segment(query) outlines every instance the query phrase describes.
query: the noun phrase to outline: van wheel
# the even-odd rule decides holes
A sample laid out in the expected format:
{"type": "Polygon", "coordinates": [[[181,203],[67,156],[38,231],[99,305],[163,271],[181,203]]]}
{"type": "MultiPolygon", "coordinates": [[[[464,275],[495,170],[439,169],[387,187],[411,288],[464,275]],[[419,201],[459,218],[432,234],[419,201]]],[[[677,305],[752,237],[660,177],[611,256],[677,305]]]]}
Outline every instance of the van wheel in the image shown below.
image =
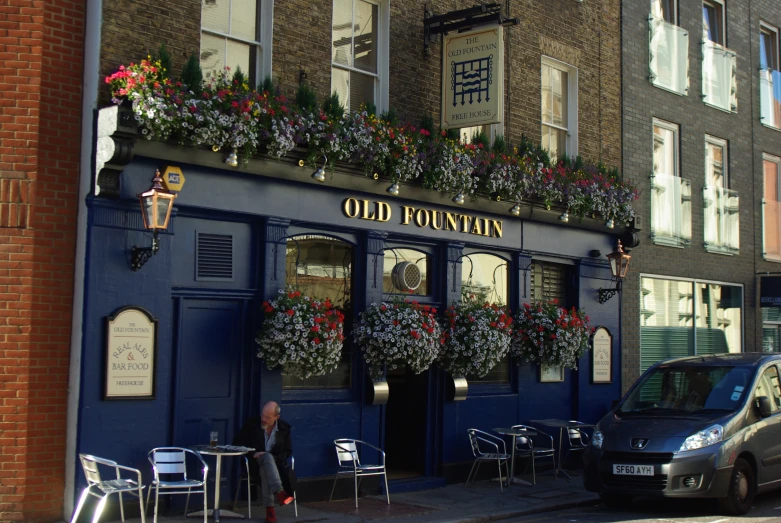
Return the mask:
{"type": "Polygon", "coordinates": [[[744,459],[737,459],[732,471],[727,497],[720,499],[720,505],[723,511],[729,514],[738,515],[742,515],[748,512],[753,503],[756,492],[756,487],[753,469],[744,459]]]}
{"type": "Polygon", "coordinates": [[[622,495],[611,493],[599,493],[600,499],[607,507],[612,508],[627,508],[631,506],[632,500],[632,496],[626,495],[622,495]]]}

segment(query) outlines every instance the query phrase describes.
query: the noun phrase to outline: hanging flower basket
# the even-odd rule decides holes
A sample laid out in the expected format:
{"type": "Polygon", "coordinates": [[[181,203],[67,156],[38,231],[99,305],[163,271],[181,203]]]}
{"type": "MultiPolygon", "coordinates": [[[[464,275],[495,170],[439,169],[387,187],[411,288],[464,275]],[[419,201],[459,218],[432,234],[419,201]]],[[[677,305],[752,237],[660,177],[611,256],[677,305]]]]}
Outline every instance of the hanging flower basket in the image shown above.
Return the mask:
{"type": "Polygon", "coordinates": [[[561,366],[566,368],[577,369],[578,360],[588,348],[589,337],[593,329],[589,324],[589,318],[582,311],[575,308],[567,310],[559,306],[557,300],[546,302],[536,302],[532,304],[526,304],[517,316],[511,352],[519,364],[523,361],[542,365],[546,367],[554,367],[561,366]]]}
{"type": "Polygon", "coordinates": [[[417,373],[427,370],[439,355],[443,341],[441,328],[436,318],[436,309],[413,301],[400,301],[373,303],[360,315],[360,320],[355,330],[355,340],[362,348],[364,359],[369,366],[372,379],[378,380],[382,378],[384,366],[394,369],[407,366],[417,373]]]}
{"type": "Polygon", "coordinates": [[[483,303],[470,299],[455,304],[446,310],[447,327],[444,331],[444,346],[439,358],[439,365],[455,378],[464,378],[468,373],[483,377],[507,355],[510,349],[513,319],[504,308],[495,304],[483,303]]]}
{"type": "Polygon", "coordinates": [[[279,366],[287,373],[299,378],[306,378],[325,375],[335,370],[341,358],[344,337],[343,333],[344,315],[332,305],[329,299],[322,302],[303,295],[297,291],[280,291],[279,298],[262,304],[264,319],[261,330],[256,340],[259,346],[257,356],[264,359],[269,369],[279,366]]]}

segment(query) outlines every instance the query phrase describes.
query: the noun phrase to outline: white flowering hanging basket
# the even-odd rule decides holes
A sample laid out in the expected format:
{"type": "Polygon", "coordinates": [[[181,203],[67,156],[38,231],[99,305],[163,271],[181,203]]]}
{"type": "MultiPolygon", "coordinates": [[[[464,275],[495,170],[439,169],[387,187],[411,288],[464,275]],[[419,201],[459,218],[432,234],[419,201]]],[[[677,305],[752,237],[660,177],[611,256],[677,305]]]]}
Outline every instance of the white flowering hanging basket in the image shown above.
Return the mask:
{"type": "Polygon", "coordinates": [[[436,309],[416,302],[404,301],[373,303],[360,315],[360,320],[354,332],[356,342],[361,346],[364,359],[369,366],[372,379],[378,380],[382,378],[384,367],[395,369],[401,367],[409,367],[416,373],[420,373],[428,369],[438,356],[443,342],[441,328],[436,318],[436,309]]]}
{"type": "Polygon", "coordinates": [[[341,358],[344,337],[343,333],[344,315],[328,301],[313,300],[297,291],[281,291],[277,299],[262,303],[264,317],[262,328],[256,340],[258,344],[258,357],[264,359],[269,369],[281,366],[285,372],[299,378],[306,378],[325,375],[335,370],[341,358]]]}

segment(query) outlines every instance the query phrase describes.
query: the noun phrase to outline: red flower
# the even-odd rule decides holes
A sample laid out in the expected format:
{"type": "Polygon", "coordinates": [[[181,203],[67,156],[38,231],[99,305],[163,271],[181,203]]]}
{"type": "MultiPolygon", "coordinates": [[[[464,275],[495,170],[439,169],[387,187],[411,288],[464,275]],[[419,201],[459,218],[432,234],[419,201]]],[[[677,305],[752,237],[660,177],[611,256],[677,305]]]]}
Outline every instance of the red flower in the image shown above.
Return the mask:
{"type": "Polygon", "coordinates": [[[296,312],[292,309],[289,309],[286,313],[290,316],[294,315],[295,313],[296,312]]]}

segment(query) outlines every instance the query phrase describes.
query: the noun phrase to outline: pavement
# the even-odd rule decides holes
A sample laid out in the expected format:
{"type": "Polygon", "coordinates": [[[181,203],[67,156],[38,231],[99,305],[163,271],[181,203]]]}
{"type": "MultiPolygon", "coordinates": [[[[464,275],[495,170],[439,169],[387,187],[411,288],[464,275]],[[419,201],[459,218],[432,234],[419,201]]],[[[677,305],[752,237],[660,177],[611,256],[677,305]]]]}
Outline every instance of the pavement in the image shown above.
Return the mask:
{"type": "MultiPolygon", "coordinates": [[[[403,523],[480,523],[597,504],[599,500],[598,495],[584,490],[581,476],[574,476],[570,482],[561,476],[557,480],[551,475],[537,475],[537,484],[532,486],[514,485],[501,492],[497,482],[475,481],[465,488],[463,483],[448,485],[442,488],[413,492],[391,494],[391,505],[387,504],[384,496],[359,497],[359,508],[355,510],[353,498],[326,502],[298,503],[298,517],[294,517],[294,506],[277,507],[277,516],[280,523],[294,522],[301,523],[339,522],[352,523],[382,520],[397,520],[403,523]]],[[[158,517],[158,522],[171,523],[191,523],[202,520],[199,518],[186,518],[179,516],[158,517]]],[[[265,508],[253,503],[251,522],[264,522],[265,508]]],[[[247,515],[246,502],[237,506],[237,512],[247,515]]],[[[152,523],[151,506],[148,511],[147,522],[152,523]]],[[[138,502],[126,498],[126,507],[138,502]]],[[[141,519],[126,519],[127,523],[139,523],[141,519]]],[[[221,521],[228,523],[236,520],[223,517],[221,521]]],[[[531,481],[531,475],[518,477],[531,481]]],[[[111,503],[116,503],[116,497],[112,496],[111,503]]],[[[191,501],[199,503],[195,496],[191,501]]]]}

